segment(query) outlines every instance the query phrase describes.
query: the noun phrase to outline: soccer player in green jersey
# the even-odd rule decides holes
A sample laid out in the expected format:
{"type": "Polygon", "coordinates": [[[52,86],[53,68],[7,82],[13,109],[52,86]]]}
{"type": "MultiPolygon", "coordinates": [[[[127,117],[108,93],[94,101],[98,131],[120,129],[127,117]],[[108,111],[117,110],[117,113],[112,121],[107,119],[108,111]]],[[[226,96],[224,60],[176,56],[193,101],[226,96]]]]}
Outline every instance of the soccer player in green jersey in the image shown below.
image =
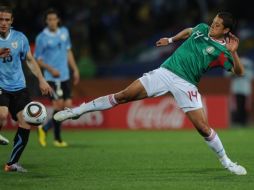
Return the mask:
{"type": "Polygon", "coordinates": [[[63,121],[70,118],[74,119],[85,113],[95,111],[108,109],[120,104],[151,97],[159,96],[170,92],[174,97],[178,105],[186,114],[197,130],[204,138],[209,147],[214,151],[222,165],[231,172],[237,175],[246,175],[247,172],[245,168],[233,162],[228,158],[221,141],[216,132],[212,129],[208,123],[207,116],[202,105],[201,96],[196,86],[200,79],[203,73],[215,67],[221,67],[239,76],[243,75],[244,70],[237,53],[239,43],[239,39],[231,33],[234,23],[232,15],[226,12],[222,12],[217,14],[210,26],[202,23],[193,28],[188,28],[183,30],[171,38],[162,38],[156,42],[157,47],[169,45],[175,41],[186,40],[161,66],[161,67],[143,75],[142,77],[135,81],[123,90],[117,93],[106,96],[100,97],[90,102],[82,104],[76,108],[63,110],[55,114],[54,118],[59,121],[63,121]]]}

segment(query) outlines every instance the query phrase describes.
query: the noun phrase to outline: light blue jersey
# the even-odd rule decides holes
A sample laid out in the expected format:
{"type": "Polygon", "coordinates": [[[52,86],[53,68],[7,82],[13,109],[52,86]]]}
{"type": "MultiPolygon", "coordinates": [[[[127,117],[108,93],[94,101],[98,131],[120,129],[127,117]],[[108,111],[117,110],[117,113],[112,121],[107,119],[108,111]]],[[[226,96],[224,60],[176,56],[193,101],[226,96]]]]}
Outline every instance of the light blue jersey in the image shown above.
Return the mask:
{"type": "Polygon", "coordinates": [[[42,59],[44,63],[49,65],[55,69],[60,72],[60,77],[56,78],[51,75],[45,68],[44,72],[44,76],[47,81],[65,81],[69,79],[70,78],[70,74],[68,64],[68,51],[71,47],[71,43],[69,34],[68,29],[64,27],[60,27],[57,31],[53,33],[47,28],[45,28],[41,33],[40,32],[36,38],[35,51],[34,57],[38,60],[38,59],[42,59]]]}
{"type": "Polygon", "coordinates": [[[4,58],[0,58],[0,88],[5,90],[8,91],[15,91],[20,90],[26,87],[26,84],[24,75],[21,63],[25,60],[27,54],[30,49],[29,43],[27,37],[22,33],[12,29],[10,29],[10,31],[8,35],[5,39],[1,38],[0,39],[0,47],[3,48],[10,48],[11,54],[10,52],[10,56],[4,58]]]}

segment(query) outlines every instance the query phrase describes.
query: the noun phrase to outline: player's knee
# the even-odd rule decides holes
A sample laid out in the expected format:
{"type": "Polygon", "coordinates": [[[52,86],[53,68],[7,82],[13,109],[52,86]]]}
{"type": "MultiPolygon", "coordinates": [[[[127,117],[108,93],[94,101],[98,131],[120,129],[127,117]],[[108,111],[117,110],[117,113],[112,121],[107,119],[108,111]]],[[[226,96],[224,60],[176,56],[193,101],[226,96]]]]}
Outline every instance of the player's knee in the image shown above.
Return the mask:
{"type": "Polygon", "coordinates": [[[130,93],[129,93],[127,89],[124,90],[116,94],[115,95],[115,99],[119,104],[124,103],[126,103],[132,100],[133,98],[130,93]]]}
{"type": "Polygon", "coordinates": [[[196,127],[198,131],[200,134],[201,135],[204,137],[208,137],[210,135],[211,131],[211,129],[207,122],[199,122],[197,126],[196,127]]]}

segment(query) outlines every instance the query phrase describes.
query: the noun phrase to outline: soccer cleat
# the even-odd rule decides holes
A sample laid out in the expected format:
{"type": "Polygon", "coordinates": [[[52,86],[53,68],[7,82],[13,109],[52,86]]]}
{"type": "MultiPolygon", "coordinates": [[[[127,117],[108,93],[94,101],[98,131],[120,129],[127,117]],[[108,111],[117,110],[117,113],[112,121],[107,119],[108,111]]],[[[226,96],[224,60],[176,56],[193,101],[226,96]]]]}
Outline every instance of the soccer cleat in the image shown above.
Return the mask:
{"type": "Polygon", "coordinates": [[[4,168],[4,171],[7,172],[26,172],[28,171],[24,168],[18,163],[13,163],[15,164],[9,165],[6,164],[4,168]]]}
{"type": "Polygon", "coordinates": [[[38,136],[39,144],[43,147],[45,147],[47,145],[46,142],[46,132],[44,130],[42,125],[41,125],[39,126],[38,127],[38,136]]]}
{"type": "Polygon", "coordinates": [[[237,163],[230,162],[228,165],[229,166],[224,167],[227,169],[232,173],[236,174],[237,175],[246,175],[247,173],[246,169],[242,166],[237,164],[237,163]]]}
{"type": "Polygon", "coordinates": [[[73,112],[73,109],[67,108],[63,109],[65,110],[60,111],[55,114],[54,114],[53,118],[57,121],[64,121],[68,119],[77,119],[81,116],[78,114],[73,112]]]}
{"type": "Polygon", "coordinates": [[[54,142],[54,146],[57,147],[61,148],[66,147],[68,146],[67,142],[63,141],[59,141],[55,140],[54,142]]]}
{"type": "Polygon", "coordinates": [[[0,134],[0,145],[8,145],[9,144],[9,140],[4,137],[0,134]]]}

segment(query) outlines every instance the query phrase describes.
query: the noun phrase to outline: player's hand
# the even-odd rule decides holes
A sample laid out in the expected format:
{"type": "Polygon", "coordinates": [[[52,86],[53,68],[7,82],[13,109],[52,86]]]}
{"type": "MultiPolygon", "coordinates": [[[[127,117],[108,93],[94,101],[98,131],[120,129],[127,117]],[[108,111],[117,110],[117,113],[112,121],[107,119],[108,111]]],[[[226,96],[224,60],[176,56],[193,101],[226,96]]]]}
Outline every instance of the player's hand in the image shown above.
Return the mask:
{"type": "Polygon", "coordinates": [[[156,42],[156,45],[157,47],[164,46],[168,45],[169,43],[168,39],[170,38],[162,38],[160,39],[156,42]]]}
{"type": "Polygon", "coordinates": [[[10,55],[10,48],[0,48],[0,57],[6,57],[10,55]]]}
{"type": "Polygon", "coordinates": [[[73,72],[73,84],[76,85],[79,83],[80,77],[78,70],[77,70],[73,72]]]}
{"type": "Polygon", "coordinates": [[[52,95],[53,91],[52,89],[45,79],[44,78],[40,80],[39,81],[39,85],[42,95],[52,95]]]}
{"type": "Polygon", "coordinates": [[[237,51],[239,44],[239,38],[238,38],[230,32],[229,35],[230,36],[226,38],[226,47],[230,52],[234,52],[237,51]]]}
{"type": "Polygon", "coordinates": [[[60,72],[57,70],[52,68],[52,70],[50,72],[54,78],[56,78],[60,77],[60,72]]]}

